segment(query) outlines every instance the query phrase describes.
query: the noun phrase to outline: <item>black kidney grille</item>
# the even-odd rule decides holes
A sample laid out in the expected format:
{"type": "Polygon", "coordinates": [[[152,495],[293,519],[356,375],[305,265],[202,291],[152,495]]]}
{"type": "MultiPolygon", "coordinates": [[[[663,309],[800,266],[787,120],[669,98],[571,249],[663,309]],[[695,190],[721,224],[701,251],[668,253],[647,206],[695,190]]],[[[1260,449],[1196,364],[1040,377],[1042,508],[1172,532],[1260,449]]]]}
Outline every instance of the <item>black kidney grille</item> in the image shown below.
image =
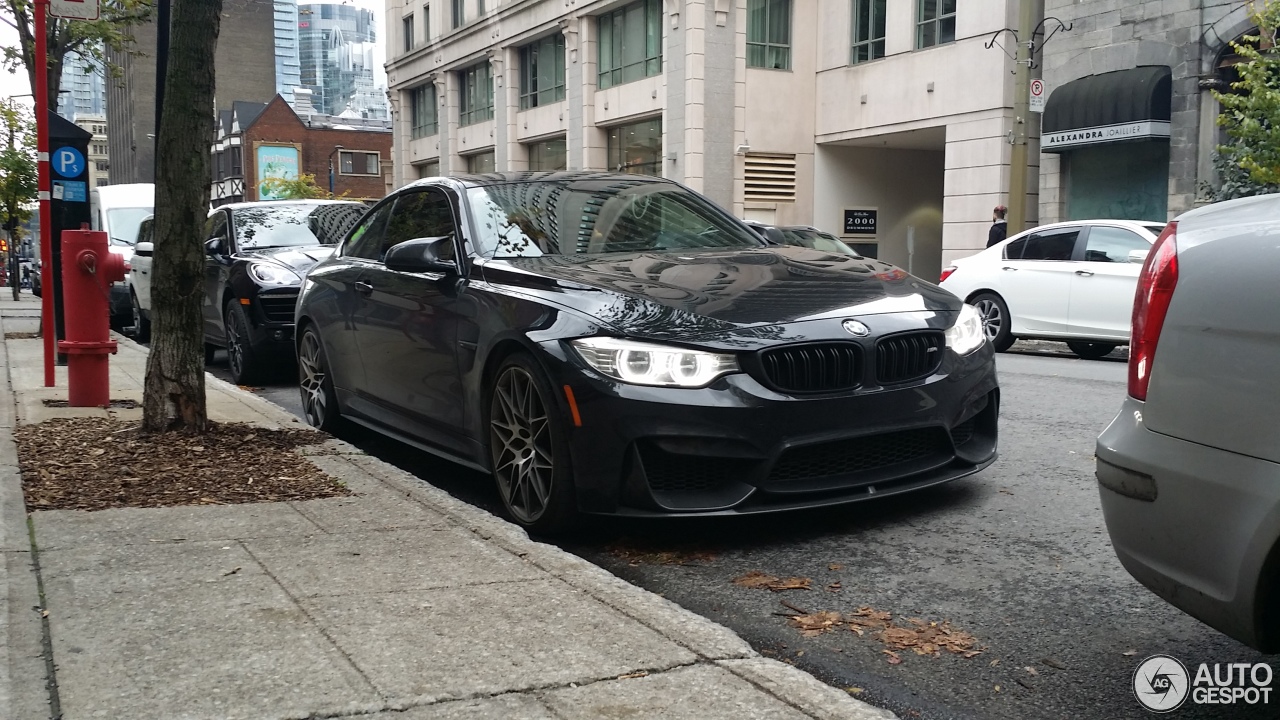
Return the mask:
{"type": "Polygon", "coordinates": [[[813,446],[805,446],[787,450],[775,464],[768,477],[768,481],[793,481],[875,470],[913,461],[951,451],[945,435],[940,428],[924,428],[831,442],[813,446]]]}
{"type": "Polygon", "coordinates": [[[945,342],[942,332],[928,331],[929,332],[907,333],[883,338],[877,343],[876,372],[877,381],[881,384],[901,383],[929,376],[937,369],[941,362],[945,342]]]}
{"type": "Polygon", "coordinates": [[[760,356],[761,365],[769,383],[779,390],[790,392],[828,392],[856,388],[861,382],[861,347],[850,343],[831,343],[785,347],[763,351],[760,356]]]}
{"type": "Polygon", "coordinates": [[[277,295],[265,296],[259,295],[258,300],[267,321],[292,323],[294,319],[294,312],[297,299],[296,295],[277,295]]]}

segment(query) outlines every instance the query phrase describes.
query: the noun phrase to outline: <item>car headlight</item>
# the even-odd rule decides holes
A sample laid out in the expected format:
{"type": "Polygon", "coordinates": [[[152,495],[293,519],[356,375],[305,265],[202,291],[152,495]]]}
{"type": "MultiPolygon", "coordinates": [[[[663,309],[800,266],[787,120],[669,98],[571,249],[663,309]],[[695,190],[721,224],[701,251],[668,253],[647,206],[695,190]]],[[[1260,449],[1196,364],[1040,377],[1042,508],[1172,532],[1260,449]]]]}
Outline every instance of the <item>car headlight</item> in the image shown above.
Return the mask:
{"type": "Polygon", "coordinates": [[[974,307],[965,303],[961,309],[956,323],[945,332],[947,346],[960,355],[967,355],[980,347],[986,339],[981,313],[974,307]]]}
{"type": "Polygon", "coordinates": [[[603,337],[572,339],[571,344],[586,363],[597,372],[623,382],[640,385],[692,388],[704,386],[723,375],[741,370],[734,355],[684,349],[649,343],[603,337]]]}
{"type": "Polygon", "coordinates": [[[273,285],[296,285],[301,283],[301,277],[292,271],[279,265],[267,263],[252,263],[247,267],[250,274],[261,283],[273,285]]]}

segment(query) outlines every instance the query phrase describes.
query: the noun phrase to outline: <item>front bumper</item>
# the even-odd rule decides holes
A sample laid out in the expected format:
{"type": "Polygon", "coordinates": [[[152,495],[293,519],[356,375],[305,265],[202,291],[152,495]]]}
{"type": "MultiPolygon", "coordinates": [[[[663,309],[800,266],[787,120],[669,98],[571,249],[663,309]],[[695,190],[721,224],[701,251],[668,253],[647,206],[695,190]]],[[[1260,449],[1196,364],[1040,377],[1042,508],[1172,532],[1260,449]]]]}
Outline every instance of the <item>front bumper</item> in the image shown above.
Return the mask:
{"type": "Polygon", "coordinates": [[[585,512],[628,515],[735,515],[846,503],[914,490],[960,478],[986,468],[996,457],[999,393],[990,345],[964,359],[951,354],[929,378],[891,388],[866,388],[840,394],[800,396],[774,392],[747,373],[726,376],[703,389],[645,387],[615,382],[584,369],[569,352],[551,362],[553,387],[570,386],[579,408],[582,426],[569,428],[569,442],[581,510],[585,512]]]}
{"type": "Polygon", "coordinates": [[[1102,510],[1116,554],[1130,574],[1163,599],[1214,628],[1256,648],[1275,647],[1276,608],[1267,608],[1267,593],[1268,559],[1280,538],[1280,465],[1157,433],[1147,429],[1142,419],[1145,403],[1128,397],[1121,411],[1098,439],[1096,451],[1102,510]],[[1262,615],[1268,609],[1273,614],[1269,622],[1262,615]]]}
{"type": "Polygon", "coordinates": [[[249,321],[249,340],[255,352],[292,357],[294,353],[294,313],[298,295],[296,287],[288,290],[273,290],[256,294],[251,297],[248,305],[243,305],[249,321]]]}

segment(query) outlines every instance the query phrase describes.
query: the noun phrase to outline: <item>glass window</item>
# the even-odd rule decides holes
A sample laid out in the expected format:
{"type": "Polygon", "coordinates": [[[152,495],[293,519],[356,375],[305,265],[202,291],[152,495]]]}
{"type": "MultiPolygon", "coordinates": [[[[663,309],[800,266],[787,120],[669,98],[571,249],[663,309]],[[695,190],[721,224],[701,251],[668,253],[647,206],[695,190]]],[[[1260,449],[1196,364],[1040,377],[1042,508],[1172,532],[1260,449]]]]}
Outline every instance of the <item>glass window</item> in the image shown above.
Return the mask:
{"type": "Polygon", "coordinates": [[[1020,259],[1027,243],[1027,237],[1023,237],[1005,245],[1004,254],[1005,259],[1020,259]]]}
{"type": "Polygon", "coordinates": [[[462,26],[465,20],[464,15],[464,0],[451,0],[451,27],[456,29],[462,26]]]}
{"type": "Polygon", "coordinates": [[[620,9],[601,15],[599,19],[599,41],[598,45],[599,67],[598,87],[602,89],[656,75],[661,74],[662,44],[661,11],[660,0],[639,0],[620,9]]]}
{"type": "Polygon", "coordinates": [[[435,84],[429,83],[410,90],[411,128],[411,137],[416,139],[438,134],[437,94],[435,84]]]}
{"type": "Polygon", "coordinates": [[[380,257],[385,257],[386,252],[393,246],[410,240],[429,238],[452,237],[456,231],[453,216],[446,196],[440,190],[425,190],[420,192],[412,192],[398,196],[384,235],[380,257]]]}
{"type": "Polygon", "coordinates": [[[355,152],[339,152],[340,164],[340,173],[344,175],[380,175],[381,173],[379,153],[355,152]]]}
{"type": "Polygon", "coordinates": [[[957,0],[918,0],[916,48],[925,48],[947,43],[954,42],[957,0]]]}
{"type": "Polygon", "coordinates": [[[495,151],[489,151],[471,155],[466,158],[469,173],[476,174],[490,173],[495,171],[495,151]]]}
{"type": "Polygon", "coordinates": [[[404,39],[404,51],[408,52],[413,50],[415,46],[414,30],[415,24],[414,14],[409,14],[402,19],[402,24],[404,39]]]}
{"type": "Polygon", "coordinates": [[[255,204],[230,211],[237,250],[272,247],[331,245],[337,244],[347,232],[364,214],[365,206],[354,202],[324,203],[273,203],[255,204]]]}
{"type": "Polygon", "coordinates": [[[230,150],[231,156],[231,175],[238,177],[243,175],[242,164],[242,148],[239,146],[232,146],[230,150]]]}
{"type": "Polygon", "coordinates": [[[393,202],[389,201],[381,204],[360,223],[347,239],[340,253],[346,256],[377,260],[381,260],[382,244],[385,233],[388,218],[391,213],[393,202]]]}
{"type": "Polygon", "coordinates": [[[748,0],[747,11],[747,63],[749,67],[776,69],[790,69],[790,26],[791,4],[790,0],[748,0]]]}
{"type": "Polygon", "coordinates": [[[1129,252],[1137,250],[1145,254],[1150,251],[1152,245],[1149,241],[1135,233],[1121,228],[1101,226],[1094,226],[1090,228],[1086,245],[1084,261],[1103,262],[1129,263],[1129,252]]]}
{"type": "Polygon", "coordinates": [[[206,239],[227,238],[228,234],[226,215],[225,212],[218,212],[206,221],[206,239]]]}
{"type": "Polygon", "coordinates": [[[520,78],[520,110],[536,107],[564,100],[565,96],[565,42],[562,34],[557,33],[519,48],[520,78]]]}
{"type": "Polygon", "coordinates": [[[1080,229],[1063,229],[1058,230],[1034,233],[1026,238],[1026,243],[1022,253],[1022,260],[1066,261],[1071,259],[1080,229]]]}
{"type": "Polygon", "coordinates": [[[430,3],[424,3],[422,12],[423,16],[423,37],[424,41],[429,41],[432,35],[430,3]]]}
{"type": "Polygon", "coordinates": [[[608,129],[607,153],[610,170],[638,174],[661,176],[663,168],[662,163],[662,130],[660,118],[630,125],[616,127],[608,129]]]}
{"type": "Polygon", "coordinates": [[[439,161],[420,164],[414,166],[416,169],[418,178],[429,178],[439,176],[439,161]]]}
{"type": "Polygon", "coordinates": [[[887,0],[853,0],[853,37],[851,63],[855,64],[885,57],[886,15],[887,0]]]}
{"type": "Polygon", "coordinates": [[[150,207],[139,207],[135,208],[115,208],[106,211],[107,218],[110,231],[110,240],[120,243],[131,245],[135,244],[139,226],[144,219],[153,214],[154,209],[150,207]]]}
{"type": "Polygon", "coordinates": [[[566,140],[562,138],[527,144],[529,171],[562,171],[567,169],[567,157],[566,140]]]}
{"type": "Polygon", "coordinates": [[[463,127],[492,119],[494,115],[494,99],[492,69],[490,63],[486,60],[458,72],[460,84],[460,101],[459,122],[463,127]]]}
{"type": "Polygon", "coordinates": [[[518,257],[643,252],[669,250],[688,252],[702,249],[751,248],[763,246],[762,240],[704,197],[674,184],[637,178],[632,182],[610,179],[503,183],[470,189],[467,197],[477,221],[482,252],[490,257],[518,257]]]}

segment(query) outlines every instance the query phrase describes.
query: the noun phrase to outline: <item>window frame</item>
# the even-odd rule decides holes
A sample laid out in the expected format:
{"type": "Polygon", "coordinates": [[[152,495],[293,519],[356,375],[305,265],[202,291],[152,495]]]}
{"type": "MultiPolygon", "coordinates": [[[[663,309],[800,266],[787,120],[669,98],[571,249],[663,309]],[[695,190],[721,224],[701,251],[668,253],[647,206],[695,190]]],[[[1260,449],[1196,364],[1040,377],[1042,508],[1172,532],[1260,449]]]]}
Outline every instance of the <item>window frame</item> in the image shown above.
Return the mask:
{"type": "Polygon", "coordinates": [[[637,0],[597,16],[597,88],[602,90],[662,74],[663,62],[663,29],[661,0],[637,0]],[[624,42],[627,36],[626,24],[627,12],[634,11],[637,7],[641,8],[644,22],[645,49],[643,57],[633,62],[626,62],[624,42]],[[640,67],[643,74],[628,79],[628,70],[640,67]]]}
{"type": "Polygon", "coordinates": [[[385,262],[385,256],[392,247],[410,241],[427,237],[449,237],[454,251],[453,261],[457,264],[459,256],[459,242],[461,235],[461,226],[456,208],[444,188],[437,185],[426,186],[397,194],[384,229],[380,245],[380,262],[385,262]],[[390,242],[394,222],[404,203],[411,198],[415,198],[424,195],[438,195],[437,202],[442,200],[449,213],[449,221],[452,227],[451,231],[448,235],[436,236],[426,236],[420,235],[401,239],[395,242],[390,242]]]}
{"type": "Polygon", "coordinates": [[[406,53],[412,52],[416,47],[415,40],[415,14],[412,12],[402,17],[403,47],[403,52],[406,53]]]}
{"type": "Polygon", "coordinates": [[[544,138],[540,140],[524,143],[528,167],[529,171],[554,171],[567,169],[567,136],[558,136],[550,138],[544,138]],[[549,144],[559,142],[563,147],[563,153],[565,161],[564,168],[553,169],[549,170],[543,167],[534,167],[535,148],[546,148],[549,144]]]}
{"type": "Polygon", "coordinates": [[[474,169],[473,165],[477,158],[488,157],[493,159],[494,171],[496,171],[496,148],[489,149],[461,156],[464,158],[467,168],[466,172],[469,174],[484,174],[492,171],[474,169]]]}
{"type": "MultiPolygon", "coordinates": [[[[615,134],[640,125],[656,123],[658,140],[661,144],[664,132],[661,116],[643,119],[620,125],[616,125],[605,128],[606,132],[606,159],[608,171],[626,173],[648,175],[661,178],[665,168],[663,145],[659,146],[656,161],[634,165],[614,161],[615,134]],[[631,173],[632,168],[650,168],[656,170],[656,173],[643,172],[631,173]]],[[[617,144],[619,160],[625,160],[626,154],[626,144],[617,144]]]]}
{"type": "Polygon", "coordinates": [[[337,174],[344,176],[363,177],[376,177],[381,176],[381,155],[380,151],[372,151],[355,149],[349,150],[344,149],[338,152],[338,159],[337,174]],[[364,168],[367,171],[368,167],[368,159],[370,155],[376,158],[376,162],[379,169],[376,172],[356,172],[355,155],[361,155],[365,157],[364,168]],[[349,172],[345,170],[345,164],[344,157],[349,156],[352,158],[352,170],[349,172]]]}
{"type": "Polygon", "coordinates": [[[565,100],[567,87],[566,74],[566,52],[564,35],[558,31],[518,47],[517,55],[520,68],[519,101],[519,111],[556,103],[565,100]],[[552,85],[548,88],[541,88],[538,82],[542,65],[542,55],[549,49],[551,53],[551,61],[553,68],[551,75],[552,85]]]}
{"type": "Polygon", "coordinates": [[[916,0],[916,30],[915,47],[919,50],[954,43],[956,39],[956,20],[958,13],[958,0],[916,0]],[[950,19],[951,29],[951,38],[945,41],[941,39],[943,25],[950,19]],[[932,26],[934,40],[926,45],[924,31],[927,26],[932,26]],[[934,13],[933,17],[926,18],[925,3],[930,1],[934,2],[934,13]],[[943,12],[946,2],[950,2],[954,5],[950,13],[943,12]]]}
{"type": "Polygon", "coordinates": [[[791,0],[747,0],[747,22],[746,59],[748,68],[791,71],[791,51],[793,7],[791,0]],[[772,24],[774,6],[786,3],[786,43],[770,40],[774,28],[772,24]],[[764,27],[759,34],[764,40],[752,41],[753,29],[753,17],[758,10],[763,15],[764,27]],[[775,52],[786,58],[781,67],[768,64],[769,59],[775,52]],[[758,54],[761,59],[757,62],[752,61],[753,49],[759,50],[758,54]]]}
{"type": "Polygon", "coordinates": [[[434,83],[429,82],[409,89],[409,99],[411,139],[419,139],[439,134],[439,112],[438,93],[434,83]]]}
{"type": "Polygon", "coordinates": [[[1027,262],[1073,262],[1081,243],[1082,235],[1086,235],[1086,226],[1073,225],[1064,227],[1050,228],[1030,233],[1019,239],[1023,242],[1021,255],[1017,258],[1007,258],[1007,252],[1008,246],[1006,246],[1006,259],[1027,262]],[[1031,245],[1032,240],[1068,234],[1073,234],[1071,249],[1065,258],[1025,258],[1026,249],[1031,245]]]}
{"type": "Polygon", "coordinates": [[[375,223],[381,223],[381,236],[377,242],[377,247],[380,251],[386,232],[386,226],[397,198],[392,197],[377,205],[368,212],[364,219],[357,223],[343,240],[337,252],[340,257],[353,258],[376,263],[381,262],[380,258],[374,258],[364,254],[355,254],[359,241],[363,239],[364,233],[360,233],[360,238],[355,235],[364,227],[366,234],[375,223]],[[353,243],[357,246],[352,247],[353,243]]]}
{"type": "Polygon", "coordinates": [[[491,63],[487,59],[457,71],[457,76],[459,83],[459,127],[465,127],[494,119],[495,99],[493,74],[491,63]],[[487,105],[480,105],[475,102],[482,94],[487,100],[487,105]]]}
{"type": "Polygon", "coordinates": [[[456,29],[462,27],[465,23],[465,0],[451,0],[451,29],[456,29]]]}
{"type": "Polygon", "coordinates": [[[887,0],[852,0],[851,35],[851,45],[850,64],[855,65],[877,60],[886,56],[887,14],[887,0]],[[858,40],[860,28],[859,19],[859,6],[868,5],[867,15],[870,26],[865,40],[858,40]],[[858,56],[860,48],[868,48],[867,57],[860,60],[858,56]],[[881,35],[875,35],[878,29],[881,35]]]}
{"type": "Polygon", "coordinates": [[[1114,225],[1089,225],[1082,243],[1077,243],[1076,253],[1072,259],[1083,262],[1100,262],[1120,265],[1129,264],[1128,253],[1135,249],[1144,249],[1148,251],[1154,246],[1153,242],[1136,230],[1126,227],[1114,225]],[[1114,232],[1124,234],[1141,243],[1146,243],[1129,249],[1121,260],[1112,260],[1109,255],[1107,260],[1090,259],[1088,256],[1089,246],[1094,237],[1094,233],[1102,230],[1103,235],[1114,232]]]}

